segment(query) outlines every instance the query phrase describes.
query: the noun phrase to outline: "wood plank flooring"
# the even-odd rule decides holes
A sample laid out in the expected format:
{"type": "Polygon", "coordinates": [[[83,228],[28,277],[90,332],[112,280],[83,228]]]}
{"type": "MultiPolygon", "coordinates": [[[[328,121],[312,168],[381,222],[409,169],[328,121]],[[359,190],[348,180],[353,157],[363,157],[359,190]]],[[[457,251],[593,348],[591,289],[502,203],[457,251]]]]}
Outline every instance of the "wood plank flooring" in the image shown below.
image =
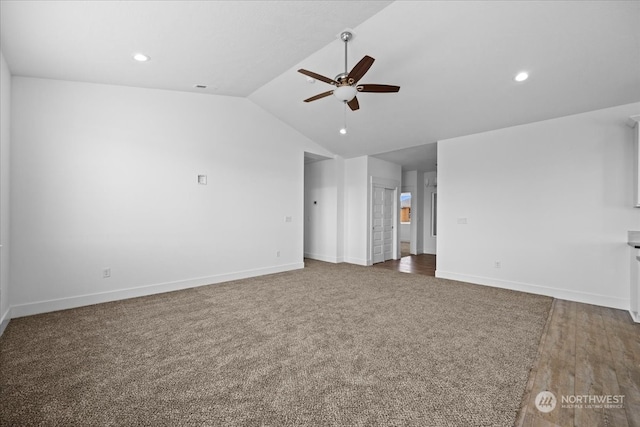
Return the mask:
{"type": "Polygon", "coordinates": [[[430,276],[435,276],[436,262],[436,255],[423,254],[419,255],[405,256],[398,260],[390,260],[382,263],[374,264],[374,268],[382,268],[407,273],[422,274],[430,276]]]}
{"type": "Polygon", "coordinates": [[[626,311],[555,299],[540,345],[538,359],[531,372],[516,426],[522,427],[543,426],[609,426],[640,427],[640,324],[634,324],[626,311]],[[547,413],[539,411],[534,402],[540,391],[551,391],[557,399],[556,408],[547,413]],[[617,400],[608,404],[588,400],[609,398],[617,400]]]}
{"type": "MultiPolygon", "coordinates": [[[[640,324],[635,324],[626,311],[555,299],[540,343],[537,360],[531,371],[515,427],[582,427],[603,426],[640,427],[640,324]],[[548,413],[538,411],[534,400],[541,391],[551,391],[557,399],[556,407],[548,413]],[[608,397],[622,396],[622,404],[587,403],[588,399],[608,397]],[[577,399],[582,399],[584,403],[578,403],[577,399]]],[[[402,272],[435,276],[436,255],[417,255],[376,264],[374,268],[383,268],[402,272]]]]}

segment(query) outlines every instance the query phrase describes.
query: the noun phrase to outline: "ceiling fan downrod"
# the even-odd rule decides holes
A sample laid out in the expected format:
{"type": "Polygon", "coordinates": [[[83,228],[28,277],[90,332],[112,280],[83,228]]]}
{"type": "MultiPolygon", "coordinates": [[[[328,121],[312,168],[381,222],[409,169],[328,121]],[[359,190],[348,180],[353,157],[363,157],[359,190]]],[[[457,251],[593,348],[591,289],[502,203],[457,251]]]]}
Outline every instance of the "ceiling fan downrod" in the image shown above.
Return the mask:
{"type": "Polygon", "coordinates": [[[341,36],[340,36],[344,43],[345,48],[344,63],[345,63],[344,70],[344,76],[348,75],[347,56],[347,47],[348,43],[352,38],[353,36],[351,32],[345,31],[343,33],[342,31],[341,36]]]}

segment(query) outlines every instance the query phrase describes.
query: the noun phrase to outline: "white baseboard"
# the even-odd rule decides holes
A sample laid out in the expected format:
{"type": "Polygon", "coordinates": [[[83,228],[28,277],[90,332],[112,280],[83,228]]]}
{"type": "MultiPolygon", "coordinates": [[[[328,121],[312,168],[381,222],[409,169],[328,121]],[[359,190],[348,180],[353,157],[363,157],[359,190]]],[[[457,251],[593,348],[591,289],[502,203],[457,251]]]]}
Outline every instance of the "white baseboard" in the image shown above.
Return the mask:
{"type": "Polygon", "coordinates": [[[518,282],[468,275],[436,270],[436,277],[475,284],[513,290],[535,294],[548,296],[560,299],[600,306],[625,310],[629,310],[629,302],[627,299],[608,296],[555,288],[518,282]]]}
{"type": "Polygon", "coordinates": [[[367,266],[371,265],[366,259],[354,258],[347,257],[349,258],[345,258],[345,262],[350,264],[354,264],[363,266],[367,266]]]}
{"type": "Polygon", "coordinates": [[[8,324],[11,319],[11,307],[9,307],[6,312],[1,315],[0,318],[0,335],[1,337],[8,324]]]}
{"type": "Polygon", "coordinates": [[[630,315],[632,319],[635,323],[640,323],[640,313],[629,310],[630,315]]]}
{"type": "Polygon", "coordinates": [[[304,257],[310,259],[326,262],[333,263],[340,263],[345,262],[343,258],[327,256],[318,254],[308,253],[304,253],[304,257]]]}
{"type": "Polygon", "coordinates": [[[149,285],[138,287],[63,298],[16,305],[10,306],[11,316],[14,318],[90,305],[126,299],[174,291],[242,279],[304,268],[304,262],[296,263],[243,271],[193,279],[149,285]]]}

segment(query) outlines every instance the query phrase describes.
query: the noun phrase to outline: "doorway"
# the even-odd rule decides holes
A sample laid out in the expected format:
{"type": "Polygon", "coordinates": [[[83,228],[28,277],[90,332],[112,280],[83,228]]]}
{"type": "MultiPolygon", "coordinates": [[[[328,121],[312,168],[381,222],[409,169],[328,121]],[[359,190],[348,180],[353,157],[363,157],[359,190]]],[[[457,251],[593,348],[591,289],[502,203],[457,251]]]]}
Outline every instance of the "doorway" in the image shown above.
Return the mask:
{"type": "Polygon", "coordinates": [[[396,221],[396,198],[397,190],[378,185],[373,185],[372,210],[372,235],[371,239],[372,247],[372,261],[374,264],[395,258],[394,253],[395,229],[394,225],[396,221]]]}
{"type": "Polygon", "coordinates": [[[405,257],[410,255],[411,237],[411,212],[412,192],[402,192],[400,198],[401,206],[400,233],[401,257],[405,257]]]}

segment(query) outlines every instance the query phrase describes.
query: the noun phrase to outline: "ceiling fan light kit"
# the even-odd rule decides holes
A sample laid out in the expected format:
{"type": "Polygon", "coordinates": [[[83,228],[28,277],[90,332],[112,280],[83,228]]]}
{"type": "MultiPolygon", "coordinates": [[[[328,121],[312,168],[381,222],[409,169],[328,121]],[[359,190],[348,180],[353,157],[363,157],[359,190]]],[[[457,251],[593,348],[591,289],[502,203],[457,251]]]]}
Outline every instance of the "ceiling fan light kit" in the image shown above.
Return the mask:
{"type": "Polygon", "coordinates": [[[345,102],[351,101],[355,97],[357,93],[357,89],[352,86],[340,86],[333,90],[333,95],[339,100],[345,102]]]}
{"type": "Polygon", "coordinates": [[[318,74],[301,68],[297,71],[311,78],[335,86],[335,89],[324,92],[304,100],[304,102],[311,102],[332,95],[345,104],[353,111],[359,110],[359,102],[356,96],[358,92],[383,93],[399,92],[400,86],[373,84],[357,84],[366,73],[372,65],[375,59],[366,54],[349,72],[347,65],[347,50],[348,42],[353,39],[354,35],[351,31],[343,31],[338,37],[344,42],[345,50],[345,71],[339,74],[333,79],[318,74]]]}

